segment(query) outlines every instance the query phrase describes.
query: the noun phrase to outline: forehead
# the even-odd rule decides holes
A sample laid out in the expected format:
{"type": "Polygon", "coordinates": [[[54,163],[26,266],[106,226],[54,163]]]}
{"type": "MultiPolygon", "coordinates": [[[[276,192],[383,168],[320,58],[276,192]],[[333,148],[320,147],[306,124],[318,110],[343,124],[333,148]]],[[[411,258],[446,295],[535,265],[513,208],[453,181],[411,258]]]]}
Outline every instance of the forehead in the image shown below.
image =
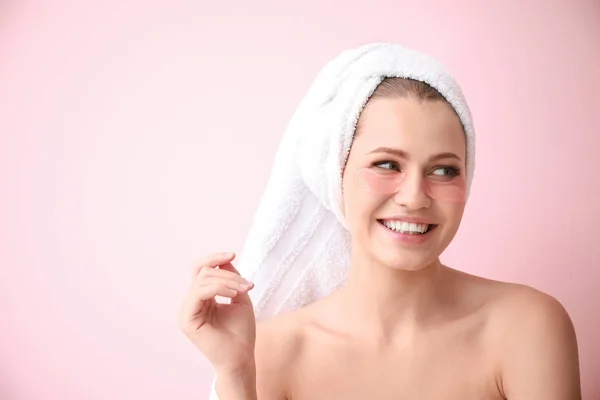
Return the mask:
{"type": "Polygon", "coordinates": [[[461,122],[451,106],[444,101],[421,101],[408,98],[377,98],[368,102],[360,116],[352,151],[356,147],[361,151],[369,151],[379,146],[394,147],[399,148],[411,154],[428,156],[435,153],[448,152],[453,152],[464,158],[466,150],[466,140],[461,122]]]}

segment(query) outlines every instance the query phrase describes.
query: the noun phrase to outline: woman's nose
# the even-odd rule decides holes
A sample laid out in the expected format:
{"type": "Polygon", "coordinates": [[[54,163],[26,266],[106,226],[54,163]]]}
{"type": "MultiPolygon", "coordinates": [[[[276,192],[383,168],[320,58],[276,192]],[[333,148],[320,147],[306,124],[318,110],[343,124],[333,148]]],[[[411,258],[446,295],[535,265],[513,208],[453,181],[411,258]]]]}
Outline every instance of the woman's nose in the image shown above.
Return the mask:
{"type": "Polygon", "coordinates": [[[418,174],[408,174],[404,178],[394,196],[394,202],[411,210],[418,210],[424,208],[428,208],[431,204],[431,199],[426,190],[426,187],[424,181],[425,178],[418,174]]]}

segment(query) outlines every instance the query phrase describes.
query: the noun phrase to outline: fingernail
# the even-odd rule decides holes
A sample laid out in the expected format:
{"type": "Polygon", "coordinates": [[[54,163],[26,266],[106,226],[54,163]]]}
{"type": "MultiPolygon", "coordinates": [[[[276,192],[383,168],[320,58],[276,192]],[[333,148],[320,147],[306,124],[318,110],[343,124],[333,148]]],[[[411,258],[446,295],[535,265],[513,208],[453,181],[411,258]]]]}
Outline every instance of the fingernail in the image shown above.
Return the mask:
{"type": "Polygon", "coordinates": [[[240,284],[241,291],[242,290],[247,290],[253,287],[254,285],[253,283],[247,280],[244,280],[244,283],[240,284]]]}

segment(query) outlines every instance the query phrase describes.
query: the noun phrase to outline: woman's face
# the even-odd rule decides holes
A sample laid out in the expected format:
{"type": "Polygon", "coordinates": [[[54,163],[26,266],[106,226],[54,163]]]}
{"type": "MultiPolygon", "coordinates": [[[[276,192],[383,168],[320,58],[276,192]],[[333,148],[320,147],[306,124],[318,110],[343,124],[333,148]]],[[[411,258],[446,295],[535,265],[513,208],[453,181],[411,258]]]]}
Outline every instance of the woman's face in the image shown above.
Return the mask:
{"type": "Polygon", "coordinates": [[[343,174],[343,211],[352,236],[353,248],[370,259],[397,269],[412,270],[423,268],[438,260],[439,256],[449,244],[458,230],[465,206],[465,174],[466,140],[461,122],[450,105],[442,101],[419,101],[408,98],[376,98],[369,101],[360,116],[359,125],[343,174]]]}

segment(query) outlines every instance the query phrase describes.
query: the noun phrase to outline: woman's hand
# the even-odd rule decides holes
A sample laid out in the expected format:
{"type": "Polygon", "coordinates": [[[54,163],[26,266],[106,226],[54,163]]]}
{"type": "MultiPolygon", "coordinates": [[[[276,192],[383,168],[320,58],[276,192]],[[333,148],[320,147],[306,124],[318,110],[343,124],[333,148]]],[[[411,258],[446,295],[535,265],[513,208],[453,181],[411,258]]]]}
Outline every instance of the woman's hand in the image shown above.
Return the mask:
{"type": "Polygon", "coordinates": [[[252,303],[247,293],[254,285],[242,278],[231,262],[236,255],[223,253],[209,255],[193,270],[191,287],[180,311],[179,320],[180,328],[208,359],[219,374],[234,375],[254,368],[254,352],[256,333],[256,323],[252,303]],[[216,295],[231,299],[230,304],[217,303],[215,299],[216,295]]]}

